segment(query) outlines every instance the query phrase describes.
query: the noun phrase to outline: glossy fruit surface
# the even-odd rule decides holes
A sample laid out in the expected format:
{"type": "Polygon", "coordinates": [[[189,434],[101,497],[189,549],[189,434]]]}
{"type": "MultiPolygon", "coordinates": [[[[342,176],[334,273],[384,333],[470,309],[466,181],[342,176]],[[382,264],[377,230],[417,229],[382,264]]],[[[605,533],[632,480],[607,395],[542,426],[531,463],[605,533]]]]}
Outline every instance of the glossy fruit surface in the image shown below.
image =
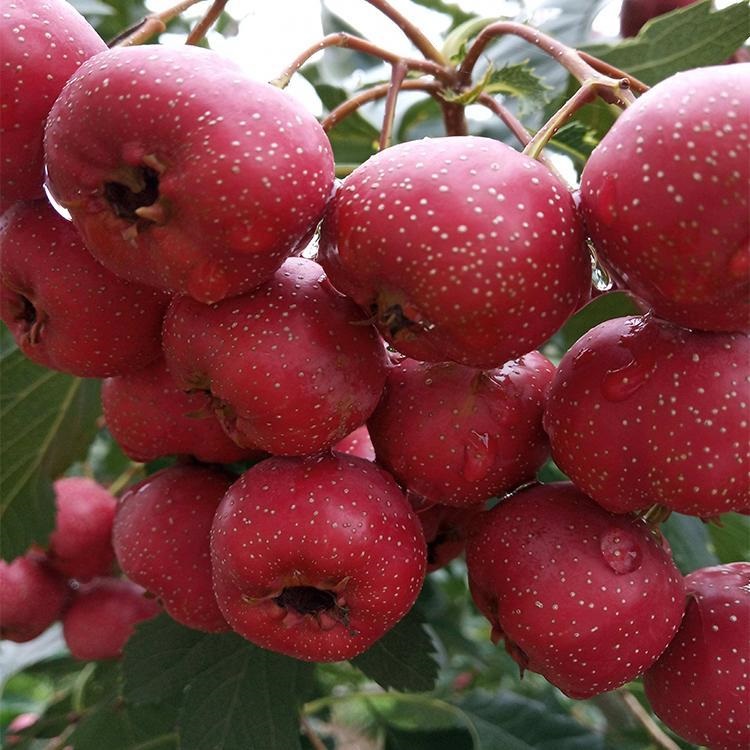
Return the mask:
{"type": "Polygon", "coordinates": [[[750,323],[750,63],[694,69],[677,74],[655,85],[620,116],[586,162],[581,179],[581,211],[600,259],[627,287],[651,306],[655,314],[686,327],[720,331],[749,331],[750,323]]]}
{"type": "Polygon", "coordinates": [[[291,258],[277,271],[272,280],[250,293],[207,306],[185,297],[175,299],[165,318],[163,342],[167,363],[179,386],[186,391],[202,390],[210,393],[214,410],[228,434],[236,443],[281,455],[309,454],[328,448],[365,422],[378,402],[385,381],[387,361],[382,341],[354,304],[333,289],[319,265],[302,258],[291,258]]]}
{"type": "Polygon", "coordinates": [[[575,206],[569,190],[540,163],[490,138],[456,136],[407,142],[385,149],[354,170],[342,183],[324,223],[319,258],[334,285],[372,314],[383,337],[402,353],[420,361],[451,361],[482,368],[494,368],[541,345],[587,297],[590,286],[590,260],[584,247],[575,206]]]}
{"type": "Polygon", "coordinates": [[[105,379],[102,384],[101,397],[105,422],[112,436],[124,452],[134,461],[149,462],[166,455],[188,455],[207,463],[230,463],[262,456],[262,452],[240,447],[232,441],[223,430],[212,409],[210,396],[205,392],[185,392],[179,388],[167,369],[164,359],[161,358],[152,364],[133,373],[105,379]]]}
{"type": "Polygon", "coordinates": [[[59,618],[68,596],[68,590],[64,578],[48,566],[44,556],[36,552],[30,552],[9,562],[0,559],[0,638],[22,643],[33,639],[40,635],[59,618]]]}
{"type": "Polygon", "coordinates": [[[665,649],[678,628],[684,608],[684,582],[660,536],[640,520],[608,513],[568,482],[525,488],[476,518],[467,542],[466,557],[470,590],[476,605],[493,625],[493,640],[504,638],[506,648],[522,668],[538,672],[572,698],[583,699],[616,688],[643,673],[665,649]]]}
{"type": "Polygon", "coordinates": [[[452,363],[427,364],[405,358],[390,369],[384,394],[368,424],[378,463],[388,470],[406,488],[431,502],[457,506],[477,505],[495,495],[500,495],[531,479],[549,455],[549,443],[542,427],[544,397],[554,372],[554,365],[536,350],[501,367],[483,371],[452,363]]]}
{"type": "Polygon", "coordinates": [[[655,713],[671,728],[686,740],[716,750],[745,750],[750,744],[750,676],[747,669],[747,654],[750,641],[750,562],[737,562],[695,570],[686,577],[687,603],[685,614],[679,630],[666,651],[643,677],[646,695],[655,713]]]}
{"type": "Polygon", "coordinates": [[[98,576],[105,576],[111,573],[114,560],[114,551],[112,547],[112,526],[115,513],[116,499],[107,489],[94,480],[87,477],[62,477],[54,483],[56,510],[55,528],[50,536],[48,554],[51,565],[65,577],[85,581],[98,576]]]}
{"type": "Polygon", "coordinates": [[[333,186],[333,160],[325,132],[310,114],[278,88],[247,78],[234,64],[214,52],[193,46],[169,47],[148,45],[110,49],[84,64],[66,86],[50,114],[44,138],[50,185],[55,197],[70,212],[93,254],[112,271],[126,278],[211,302],[249,290],[271,276],[283,261],[312,230],[322,214],[333,186]],[[123,107],[133,106],[131,117],[122,117],[123,107]]]}
{"type": "Polygon", "coordinates": [[[234,630],[257,645],[308,661],[335,661],[348,659],[363,652],[399,621],[413,605],[424,581],[426,549],[421,527],[406,498],[390,476],[369,461],[337,453],[315,457],[267,459],[252,467],[231,487],[219,506],[210,535],[216,597],[222,612],[234,630]]]}
{"type": "Polygon", "coordinates": [[[73,5],[65,0],[5,0],[0,15],[0,88],[3,100],[0,109],[0,190],[3,202],[43,198],[44,166],[43,139],[44,126],[48,113],[67,80],[87,58],[106,49],[105,43],[73,5]]]}
{"type": "Polygon", "coordinates": [[[160,356],[161,324],[169,299],[163,292],[119,278],[98,263],[87,250],[73,225],[61,217],[45,200],[17,204],[0,218],[0,312],[21,351],[37,364],[83,377],[105,377],[137,370],[160,356]]]}
{"type": "Polygon", "coordinates": [[[747,404],[750,352],[750,337],[744,334],[715,334],[687,330],[650,316],[612,319],[594,327],[572,346],[561,361],[549,392],[544,419],[556,464],[582,489],[606,509],[616,512],[646,509],[656,502],[679,512],[706,517],[750,506],[750,429],[747,404]]]}
{"type": "Polygon", "coordinates": [[[161,608],[155,599],[146,597],[143,588],[125,579],[105,577],[96,579],[81,585],[74,591],[69,605],[62,616],[63,636],[72,656],[80,660],[98,660],[119,658],[125,645],[133,633],[137,624],[158,614],[161,608]]]}
{"type": "Polygon", "coordinates": [[[216,603],[212,585],[209,537],[212,522],[218,504],[235,477],[218,469],[195,465],[176,465],[155,473],[128,489],[120,499],[115,520],[113,539],[118,562],[126,576],[159,598],[170,617],[189,627],[209,632],[217,632],[229,629],[216,603]]]}

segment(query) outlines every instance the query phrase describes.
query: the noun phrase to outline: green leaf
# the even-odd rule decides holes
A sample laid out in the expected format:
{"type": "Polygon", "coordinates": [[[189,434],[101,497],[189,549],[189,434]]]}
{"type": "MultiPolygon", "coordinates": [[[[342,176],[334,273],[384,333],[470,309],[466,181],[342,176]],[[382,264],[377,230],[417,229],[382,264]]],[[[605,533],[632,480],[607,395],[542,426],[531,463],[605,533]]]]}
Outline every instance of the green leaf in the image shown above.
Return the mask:
{"type": "Polygon", "coordinates": [[[187,685],[178,724],[183,747],[193,750],[295,750],[299,748],[299,706],[311,687],[314,665],[257,648],[233,633],[214,637],[202,644],[212,656],[212,663],[187,685]]]}
{"type": "Polygon", "coordinates": [[[750,517],[736,513],[728,513],[722,515],[717,522],[708,523],[708,531],[714,549],[720,563],[725,563],[750,560],[750,517]]]}
{"type": "Polygon", "coordinates": [[[598,750],[604,747],[603,737],[582,725],[561,709],[556,712],[551,705],[509,692],[493,694],[483,691],[474,691],[456,704],[463,714],[475,738],[474,750],[494,750],[499,747],[508,750],[598,750]]]}
{"type": "Polygon", "coordinates": [[[176,750],[180,746],[177,734],[173,731],[175,709],[164,704],[158,706],[134,706],[115,700],[90,713],[79,723],[67,741],[76,750],[139,750],[176,750]]]}
{"type": "Polygon", "coordinates": [[[182,626],[164,613],[156,617],[140,623],[126,645],[123,660],[124,692],[125,698],[137,704],[157,702],[181,694],[188,683],[212,664],[212,646],[206,648],[203,644],[212,641],[215,636],[182,626]]]}
{"type": "Polygon", "coordinates": [[[721,10],[714,10],[711,0],[704,0],[686,7],[657,17],[646,24],[636,38],[624,41],[613,47],[596,46],[583,49],[650,85],[654,84],[680,71],[692,68],[720,64],[742,45],[750,32],[750,2],[737,2],[721,10]]]}
{"type": "Polygon", "coordinates": [[[500,93],[516,97],[529,106],[540,107],[548,102],[550,87],[536,75],[533,69],[529,65],[527,60],[518,64],[506,65],[499,69],[491,72],[484,89],[486,93],[493,94],[500,93]]]}
{"type": "Polygon", "coordinates": [[[444,0],[412,0],[416,4],[450,16],[452,20],[451,27],[453,28],[468,21],[470,21],[476,16],[465,11],[456,3],[447,2],[444,0]]]}
{"type": "Polygon", "coordinates": [[[572,316],[552,338],[550,344],[558,352],[550,352],[550,356],[563,354],[580,338],[593,327],[607,320],[630,315],[640,314],[640,311],[628,293],[613,291],[597,296],[572,316]]]}
{"type": "MultiPolygon", "coordinates": [[[[376,152],[378,147],[380,131],[364,118],[360,112],[356,111],[340,121],[327,133],[332,146],[336,164],[360,164],[376,152]]],[[[315,86],[318,96],[329,113],[348,98],[347,92],[335,86],[320,82],[321,74],[320,69],[316,66],[310,66],[303,71],[303,75],[315,86]]]]}
{"type": "Polygon", "coordinates": [[[580,172],[600,139],[595,129],[588,126],[579,119],[568,123],[561,128],[549,143],[549,147],[568,156],[573,161],[574,165],[580,172]]]}
{"type": "Polygon", "coordinates": [[[392,629],[364,653],[351,660],[354,665],[383,688],[405,691],[428,691],[434,688],[438,673],[438,666],[435,656],[435,644],[425,628],[425,618],[416,606],[392,629]]]}
{"type": "Polygon", "coordinates": [[[467,731],[458,728],[439,731],[416,731],[404,730],[394,727],[389,727],[385,740],[385,750],[472,750],[474,746],[471,737],[467,731]]]}
{"type": "Polygon", "coordinates": [[[719,560],[711,550],[708,526],[698,518],[677,513],[672,513],[666,522],[662,524],[660,528],[670,545],[673,557],[678,567],[684,575],[697,569],[718,564],[719,560]]]}
{"type": "Polygon", "coordinates": [[[99,381],[90,379],[84,380],[43,368],[31,362],[16,349],[0,357],[0,416],[3,428],[3,439],[0,448],[0,545],[3,559],[11,559],[23,553],[32,542],[44,544],[54,524],[54,501],[51,481],[59,476],[76,460],[83,458],[96,431],[96,421],[100,413],[99,381]]]}

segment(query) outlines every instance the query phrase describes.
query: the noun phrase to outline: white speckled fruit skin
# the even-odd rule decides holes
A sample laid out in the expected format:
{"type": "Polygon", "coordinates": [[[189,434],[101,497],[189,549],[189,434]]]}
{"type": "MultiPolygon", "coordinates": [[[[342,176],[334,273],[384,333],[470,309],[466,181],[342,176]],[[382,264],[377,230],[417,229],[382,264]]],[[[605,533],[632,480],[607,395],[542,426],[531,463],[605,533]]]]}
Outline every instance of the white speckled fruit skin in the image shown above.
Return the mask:
{"type": "Polygon", "coordinates": [[[601,261],[621,278],[625,285],[652,306],[655,314],[687,327],[720,331],[750,331],[750,62],[695,69],[679,73],[655,85],[621,115],[590,156],[582,172],[581,212],[601,261]]]}

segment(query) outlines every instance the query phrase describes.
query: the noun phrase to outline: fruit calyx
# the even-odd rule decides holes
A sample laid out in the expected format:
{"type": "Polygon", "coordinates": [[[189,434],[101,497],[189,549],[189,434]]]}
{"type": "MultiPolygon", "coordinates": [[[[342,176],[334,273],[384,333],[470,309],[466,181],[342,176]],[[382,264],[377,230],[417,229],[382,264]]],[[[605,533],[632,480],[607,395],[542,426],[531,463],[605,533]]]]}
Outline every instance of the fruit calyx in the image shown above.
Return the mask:
{"type": "Polygon", "coordinates": [[[105,182],[103,188],[104,198],[116,217],[126,220],[130,225],[126,231],[127,236],[139,234],[153,224],[164,225],[168,218],[168,208],[159,191],[160,176],[165,172],[165,166],[154,155],[142,157],[141,164],[123,167],[116,172],[109,181],[105,182]]]}
{"type": "Polygon", "coordinates": [[[418,310],[405,299],[403,293],[391,290],[383,290],[378,294],[377,299],[371,306],[371,311],[377,326],[388,333],[395,340],[408,340],[414,338],[414,334],[421,330],[429,330],[430,326],[418,310]]]}
{"type": "Polygon", "coordinates": [[[285,587],[273,600],[277,605],[286,611],[283,623],[288,627],[294,626],[303,619],[307,617],[312,618],[322,630],[330,630],[338,624],[343,624],[349,630],[348,610],[343,597],[334,590],[307,585],[294,585],[285,587]]]}
{"type": "Polygon", "coordinates": [[[23,338],[32,346],[38,344],[41,338],[43,329],[47,321],[48,317],[44,310],[40,310],[28,296],[21,291],[17,291],[16,296],[14,321],[18,323],[18,331],[23,338]]]}

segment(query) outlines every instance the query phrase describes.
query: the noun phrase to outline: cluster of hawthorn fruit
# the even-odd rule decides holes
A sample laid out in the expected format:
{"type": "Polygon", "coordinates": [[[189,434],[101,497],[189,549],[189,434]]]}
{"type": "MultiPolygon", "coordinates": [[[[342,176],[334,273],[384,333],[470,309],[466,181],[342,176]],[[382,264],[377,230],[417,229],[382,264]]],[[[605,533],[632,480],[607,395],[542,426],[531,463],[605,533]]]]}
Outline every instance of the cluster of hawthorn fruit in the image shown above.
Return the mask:
{"type": "Polygon", "coordinates": [[[105,425],[127,456],[140,463],[172,455],[181,459],[126,490],[117,500],[92,480],[71,476],[56,481],[57,525],[48,544],[0,567],[2,637],[25,642],[60,618],[71,654],[86,659],[117,657],[136,622],[163,610],[180,623],[209,632],[233,630],[257,645],[305,660],[334,662],[361,654],[408,613],[428,573],[465,551],[471,596],[513,658],[577,699],[611,690],[643,674],[653,709],[683,737],[717,748],[742,748],[749,742],[747,658],[750,564],[741,562],[681,576],[656,523],[670,510],[706,518],[750,508],[748,481],[748,184],[750,109],[750,65],[690,70],[656,85],[627,108],[587,162],[576,194],[541,162],[492,139],[462,135],[403,143],[385,148],[337,183],[329,140],[317,120],[277,87],[252,80],[217,53],[193,47],[107,47],[68,3],[14,1],[2,10],[2,317],[26,356],[49,369],[101,379],[105,425]],[[645,314],[605,321],[585,334],[556,365],[537,350],[592,296],[590,241],[611,277],[640,300],[645,314]],[[550,456],[571,481],[539,485],[534,477],[550,456]],[[43,195],[45,176],[49,192],[73,220],[64,219],[43,195]],[[319,230],[316,260],[302,253],[319,230]]]}

